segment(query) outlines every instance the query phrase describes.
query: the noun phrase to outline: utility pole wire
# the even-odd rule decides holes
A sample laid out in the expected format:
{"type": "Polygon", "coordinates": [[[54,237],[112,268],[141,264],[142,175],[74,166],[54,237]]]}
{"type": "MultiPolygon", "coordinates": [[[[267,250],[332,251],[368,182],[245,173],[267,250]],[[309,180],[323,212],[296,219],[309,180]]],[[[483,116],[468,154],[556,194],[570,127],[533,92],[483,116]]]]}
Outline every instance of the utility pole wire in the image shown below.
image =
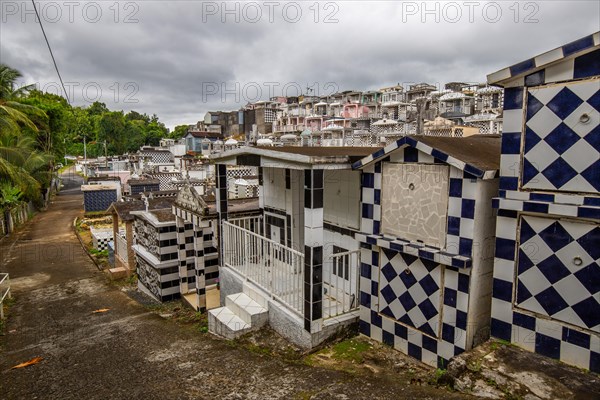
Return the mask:
{"type": "Polygon", "coordinates": [[[46,43],[50,53],[53,63],[63,89],[65,97],[68,103],[71,104],[69,97],[62,79],[52,50],[46,34],[44,28],[42,24],[42,20],[40,17],[34,0],[32,0],[33,7],[37,18],[46,43]]]}

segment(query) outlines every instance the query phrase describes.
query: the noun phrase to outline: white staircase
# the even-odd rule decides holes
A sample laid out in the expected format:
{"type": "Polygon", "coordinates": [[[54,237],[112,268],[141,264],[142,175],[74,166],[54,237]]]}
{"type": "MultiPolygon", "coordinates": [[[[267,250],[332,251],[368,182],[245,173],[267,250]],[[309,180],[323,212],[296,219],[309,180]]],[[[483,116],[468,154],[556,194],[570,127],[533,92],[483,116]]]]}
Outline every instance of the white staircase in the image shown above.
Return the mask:
{"type": "Polygon", "coordinates": [[[268,300],[259,291],[252,288],[246,283],[243,286],[243,292],[230,295],[226,297],[225,306],[208,311],[208,323],[209,331],[214,334],[229,339],[235,339],[250,331],[259,329],[265,325],[268,321],[268,300]]]}

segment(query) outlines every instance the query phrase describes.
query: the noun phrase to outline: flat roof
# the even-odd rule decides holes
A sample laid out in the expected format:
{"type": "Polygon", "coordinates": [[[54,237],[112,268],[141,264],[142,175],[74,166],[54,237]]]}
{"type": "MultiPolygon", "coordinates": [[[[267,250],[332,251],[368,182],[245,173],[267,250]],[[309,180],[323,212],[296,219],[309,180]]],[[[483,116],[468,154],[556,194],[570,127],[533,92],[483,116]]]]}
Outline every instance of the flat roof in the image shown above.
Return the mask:
{"type": "Polygon", "coordinates": [[[131,186],[144,185],[148,185],[159,184],[161,183],[159,179],[149,179],[145,178],[139,179],[135,178],[131,178],[126,182],[131,186]]]}
{"type": "MultiPolygon", "coordinates": [[[[125,221],[130,221],[134,218],[131,212],[136,211],[145,211],[145,203],[141,200],[132,200],[130,201],[121,201],[112,203],[108,210],[114,210],[117,214],[120,220],[125,221]]],[[[170,209],[175,200],[175,197],[162,197],[158,198],[148,199],[148,210],[165,209],[170,209]]]]}
{"type": "Polygon", "coordinates": [[[116,191],[116,187],[113,185],[96,184],[92,184],[90,185],[81,185],[81,191],[98,191],[107,190],[116,191]]]}
{"type": "Polygon", "coordinates": [[[483,170],[498,170],[500,165],[501,143],[501,135],[474,135],[466,137],[440,137],[420,135],[418,136],[412,136],[419,141],[428,145],[468,164],[473,165],[483,170]]]}
{"type": "Polygon", "coordinates": [[[260,146],[256,147],[244,147],[233,149],[211,157],[215,162],[230,165],[240,165],[270,167],[299,169],[314,168],[322,168],[326,165],[336,168],[350,168],[351,164],[380,149],[380,147],[335,147],[323,146],[317,147],[291,146],[275,147],[260,146]]]}
{"type": "Polygon", "coordinates": [[[172,212],[171,208],[166,208],[168,209],[161,209],[149,210],[149,212],[155,216],[159,223],[160,222],[166,222],[175,221],[175,216],[172,212]]]}
{"type": "Polygon", "coordinates": [[[278,147],[258,146],[255,148],[280,152],[310,156],[323,157],[334,156],[332,157],[345,156],[365,156],[372,153],[375,147],[338,147],[316,146],[288,146],[278,147]]]}

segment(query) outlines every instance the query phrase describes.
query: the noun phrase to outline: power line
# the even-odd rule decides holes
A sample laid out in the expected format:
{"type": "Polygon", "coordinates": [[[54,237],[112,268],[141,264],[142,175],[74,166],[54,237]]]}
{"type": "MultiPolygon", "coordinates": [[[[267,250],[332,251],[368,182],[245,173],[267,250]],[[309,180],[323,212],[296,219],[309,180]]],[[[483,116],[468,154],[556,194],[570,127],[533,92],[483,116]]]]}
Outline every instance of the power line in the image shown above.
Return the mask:
{"type": "Polygon", "coordinates": [[[54,66],[58,76],[66,98],[67,102],[71,104],[69,97],[62,79],[52,50],[46,34],[44,28],[42,24],[42,20],[40,17],[34,0],[32,0],[33,7],[37,18],[46,43],[50,53],[54,66]]]}

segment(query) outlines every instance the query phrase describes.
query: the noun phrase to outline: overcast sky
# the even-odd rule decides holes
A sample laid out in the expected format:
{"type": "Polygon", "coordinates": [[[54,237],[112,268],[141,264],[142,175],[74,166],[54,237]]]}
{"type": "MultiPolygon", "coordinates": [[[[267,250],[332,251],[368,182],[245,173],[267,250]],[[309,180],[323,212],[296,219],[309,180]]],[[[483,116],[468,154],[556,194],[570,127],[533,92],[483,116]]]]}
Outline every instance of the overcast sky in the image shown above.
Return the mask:
{"type": "MultiPolygon", "coordinates": [[[[157,115],[168,127],[197,122],[209,110],[233,110],[246,103],[274,95],[329,94],[339,90],[361,90],[376,89],[398,83],[405,85],[423,81],[438,85],[451,81],[484,82],[487,74],[600,30],[600,1],[477,2],[343,1],[322,2],[304,1],[211,2],[189,1],[110,1],[90,2],[66,1],[40,1],[38,8],[60,71],[74,105],[88,105],[95,100],[103,101],[111,109],[133,110],[157,115]]],[[[40,29],[35,19],[31,2],[0,0],[0,61],[23,72],[25,83],[37,83],[41,88],[55,93],[59,90],[58,79],[40,29]]]]}

